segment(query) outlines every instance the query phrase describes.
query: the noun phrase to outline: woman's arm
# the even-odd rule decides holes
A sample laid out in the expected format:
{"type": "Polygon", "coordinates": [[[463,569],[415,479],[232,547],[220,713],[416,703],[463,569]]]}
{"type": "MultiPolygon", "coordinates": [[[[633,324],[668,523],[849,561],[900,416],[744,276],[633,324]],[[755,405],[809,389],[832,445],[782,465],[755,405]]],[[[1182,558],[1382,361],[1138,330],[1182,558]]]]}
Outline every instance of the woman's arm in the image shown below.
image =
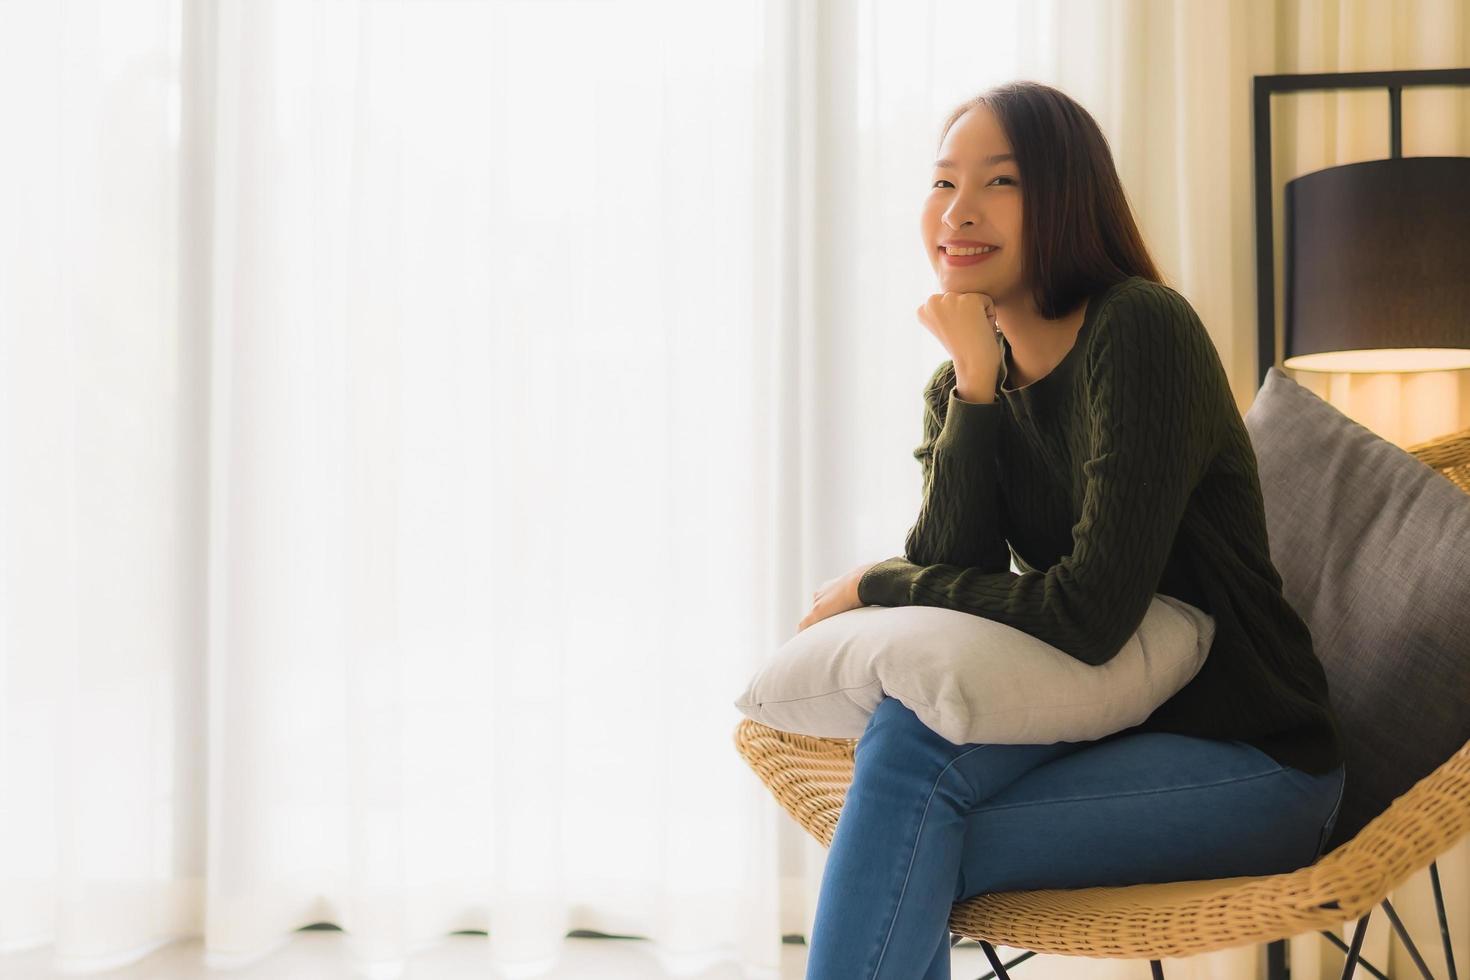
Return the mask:
{"type": "MultiPolygon", "coordinates": [[[[1111,659],[1137,629],[1155,593],[1188,501],[1216,450],[1223,412],[1236,410],[1218,354],[1193,309],[1178,293],[1156,285],[1118,293],[1095,325],[1086,364],[1089,410],[1077,422],[1088,425],[1089,459],[1082,465],[1086,483],[1081,516],[1073,528],[1073,551],[1047,570],[1018,574],[972,563],[911,561],[906,555],[875,564],[860,580],[857,593],[865,604],[940,606],[976,614],[1016,627],[1087,663],[1099,665],[1111,659]]],[[[959,429],[984,420],[967,414],[959,429]]]]}
{"type": "Polygon", "coordinates": [[[1010,553],[1004,537],[999,513],[998,470],[996,454],[1001,407],[996,402],[964,402],[955,391],[956,374],[952,360],[945,360],[933,374],[924,392],[923,440],[913,454],[921,463],[923,489],[919,516],[907,534],[904,559],[918,565],[952,564],[1005,572],[1010,566],[1010,553]]]}

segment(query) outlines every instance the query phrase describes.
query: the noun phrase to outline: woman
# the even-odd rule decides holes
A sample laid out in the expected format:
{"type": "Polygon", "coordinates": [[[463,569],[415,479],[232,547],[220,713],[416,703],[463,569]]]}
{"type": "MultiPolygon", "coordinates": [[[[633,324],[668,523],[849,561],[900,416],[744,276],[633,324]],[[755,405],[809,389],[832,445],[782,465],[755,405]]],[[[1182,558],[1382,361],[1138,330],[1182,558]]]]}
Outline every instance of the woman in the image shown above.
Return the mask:
{"type": "Polygon", "coordinates": [[[1315,862],[1335,822],[1346,775],[1325,675],[1306,626],[1284,598],[1270,555],[1255,457],[1217,352],[1189,302],[1161,281],[1134,224],[1104,136],[1088,112],[1058,90],[1030,82],[992,89],[957,108],[945,124],[921,228],[941,288],[917,314],[949,353],[925,391],[922,507],[901,556],[858,568],[822,587],[801,627],[855,606],[921,604],[961,610],[1010,624],[1094,666],[1110,659],[1136,631],[1155,592],[1174,596],[1215,616],[1217,632],[1200,673],[1141,723],[1097,741],[1040,745],[948,742],[892,697],[882,699],[856,747],[855,770],[825,866],[808,957],[807,980],[943,980],[950,977],[948,919],[952,903],[992,890],[1081,887],[1280,873],[1315,862]]]}

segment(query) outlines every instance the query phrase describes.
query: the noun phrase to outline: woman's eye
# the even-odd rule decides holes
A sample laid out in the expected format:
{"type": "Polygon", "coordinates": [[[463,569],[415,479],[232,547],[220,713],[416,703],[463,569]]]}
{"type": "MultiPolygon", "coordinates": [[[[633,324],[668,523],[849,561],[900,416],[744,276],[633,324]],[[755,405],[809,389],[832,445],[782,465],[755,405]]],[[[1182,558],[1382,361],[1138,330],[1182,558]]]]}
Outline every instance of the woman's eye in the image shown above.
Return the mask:
{"type": "MultiPolygon", "coordinates": [[[[1008,181],[1013,184],[1015,183],[1015,179],[1003,175],[996,178],[991,182],[1002,180],[1008,181]]],[[[935,186],[942,183],[949,184],[950,182],[942,179],[935,181],[935,186]]]]}

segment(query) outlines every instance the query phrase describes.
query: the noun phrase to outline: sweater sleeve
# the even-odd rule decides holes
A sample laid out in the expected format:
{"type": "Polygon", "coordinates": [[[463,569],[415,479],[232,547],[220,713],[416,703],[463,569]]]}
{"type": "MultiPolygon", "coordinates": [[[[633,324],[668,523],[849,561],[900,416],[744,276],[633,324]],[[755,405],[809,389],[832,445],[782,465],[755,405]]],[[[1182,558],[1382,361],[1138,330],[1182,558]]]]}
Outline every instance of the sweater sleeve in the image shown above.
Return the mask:
{"type": "Polygon", "coordinates": [[[1177,292],[1157,287],[1117,293],[1094,325],[1084,364],[1086,411],[1076,416],[1087,429],[1088,458],[1081,467],[1085,483],[1080,516],[1072,527],[1073,551],[1048,569],[1018,573],[956,562],[924,563],[897,556],[872,566],[860,579],[857,593],[864,604],[942,606],[1009,624],[1092,666],[1111,660],[1138,628],[1155,593],[1189,499],[1217,449],[1224,372],[1215,349],[1193,309],[1177,292]]]}
{"type": "Polygon", "coordinates": [[[955,392],[956,380],[952,361],[946,360],[934,373],[924,392],[923,440],[913,453],[922,466],[922,495],[919,513],[906,538],[904,559],[917,565],[952,564],[1002,571],[1009,569],[1010,555],[1001,527],[996,453],[1001,406],[995,403],[978,403],[961,400],[955,392]]]}

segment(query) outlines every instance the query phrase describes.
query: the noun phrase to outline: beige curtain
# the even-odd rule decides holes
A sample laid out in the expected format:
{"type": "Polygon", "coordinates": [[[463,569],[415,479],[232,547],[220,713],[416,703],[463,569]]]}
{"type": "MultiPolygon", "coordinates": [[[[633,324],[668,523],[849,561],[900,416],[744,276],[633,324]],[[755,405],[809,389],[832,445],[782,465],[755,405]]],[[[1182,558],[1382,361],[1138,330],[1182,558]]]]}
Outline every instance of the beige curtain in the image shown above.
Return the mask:
{"type": "MultiPolygon", "coordinates": [[[[1106,0],[1091,2],[1052,1],[1025,5],[1019,35],[1023,53],[1018,74],[1062,87],[1089,108],[1103,125],[1148,242],[1166,277],[1192,301],[1215,339],[1244,412],[1257,390],[1251,103],[1252,76],[1262,74],[1464,67],[1470,63],[1470,6],[1462,0],[1106,0]]],[[[1273,100],[1273,192],[1276,208],[1277,284],[1281,283],[1281,190],[1286,180],[1325,167],[1389,156],[1387,92],[1371,91],[1277,96],[1273,100]]],[[[1470,370],[1415,374],[1354,375],[1288,372],[1349,415],[1400,446],[1470,426],[1470,370]]],[[[1470,154],[1470,90],[1406,89],[1403,94],[1402,153],[1408,156],[1470,154]]],[[[1448,977],[1427,869],[1391,893],[1391,900],[1434,975],[1448,977]]],[[[1464,840],[1437,859],[1460,974],[1470,968],[1470,849],[1464,840]]],[[[1264,977],[1263,949],[1247,947],[1165,964],[1170,979],[1264,977]]],[[[1392,978],[1419,976],[1380,907],[1372,915],[1362,953],[1392,978]]],[[[1314,932],[1292,940],[1291,967],[1295,980],[1338,977],[1344,961],[1342,952],[1314,932]]],[[[1077,963],[1075,977],[1102,977],[1094,962],[1077,963]]],[[[1349,941],[1355,921],[1344,923],[1338,932],[1349,941]]]]}
{"type": "Polygon", "coordinates": [[[771,829],[782,814],[732,746],[735,695],[801,614],[789,532],[805,473],[779,455],[797,422],[796,375],[768,369],[785,344],[783,185],[756,162],[785,158],[784,135],[754,114],[770,73],[762,5],[671,0],[412,0],[0,0],[0,734],[0,977],[124,976],[442,976],[473,955],[485,976],[708,976],[718,960],[748,976],[774,976],[781,952],[771,829]],[[326,921],[341,934],[299,931],[326,921]]]}
{"type": "MultiPolygon", "coordinates": [[[[1470,6],[1462,0],[1433,2],[1291,3],[1278,20],[1278,72],[1321,72],[1462,67],[1470,62],[1470,6]]],[[[1280,114],[1273,136],[1278,266],[1280,270],[1282,211],[1281,181],[1332,166],[1388,156],[1389,124],[1387,92],[1381,90],[1276,96],[1272,115],[1280,114]]],[[[1470,370],[1434,372],[1355,374],[1296,371],[1291,375],[1356,420],[1398,445],[1406,445],[1470,426],[1470,370]]],[[[1402,91],[1402,151],[1405,156],[1464,156],[1470,153],[1470,90],[1448,88],[1413,88],[1402,91]]]]}

